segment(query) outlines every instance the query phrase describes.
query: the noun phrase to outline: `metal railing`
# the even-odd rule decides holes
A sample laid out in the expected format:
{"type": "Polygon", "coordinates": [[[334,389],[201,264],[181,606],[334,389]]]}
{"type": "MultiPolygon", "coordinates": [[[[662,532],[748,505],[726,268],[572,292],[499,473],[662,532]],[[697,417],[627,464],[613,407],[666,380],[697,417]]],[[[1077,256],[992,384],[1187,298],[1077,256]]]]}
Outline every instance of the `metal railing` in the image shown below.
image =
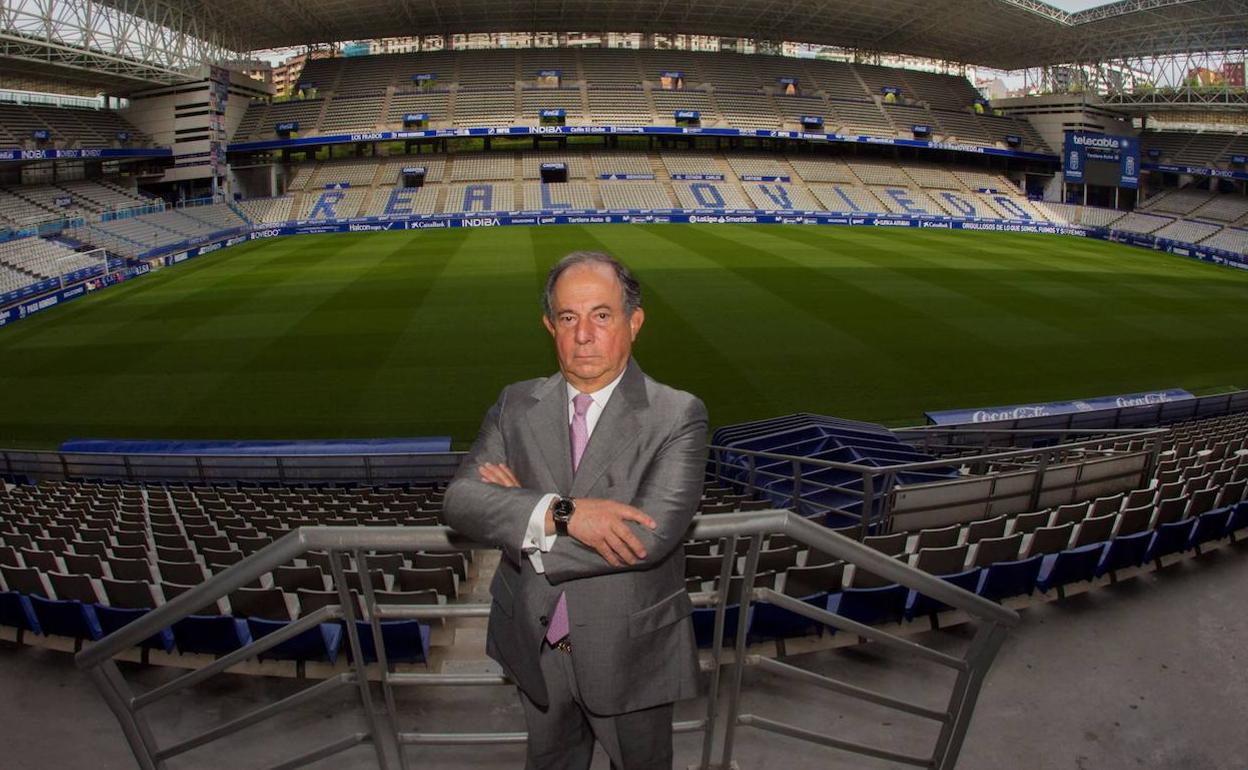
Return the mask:
{"type": "Polygon", "coordinates": [[[292,455],[72,452],[37,450],[3,449],[0,453],[0,474],[26,477],[37,480],[65,480],[86,479],[95,481],[217,483],[245,482],[287,484],[310,483],[355,483],[373,485],[423,483],[446,483],[451,479],[465,452],[292,455]]]}
{"type": "MultiPolygon", "coordinates": [[[[694,595],[696,605],[715,606],[714,633],[705,718],[674,723],[675,732],[704,734],[698,768],[731,767],[738,727],[750,727],[853,753],[943,770],[955,765],[984,679],[1008,628],[1019,621],[1014,612],[783,510],[699,516],[688,531],[690,538],[722,540],[723,558],[717,591],[694,595]],[[754,586],[763,538],[769,534],[782,534],[832,557],[909,588],[967,614],[977,628],[965,654],[955,655],[929,647],[881,628],[867,626],[765,587],[740,591],[733,655],[729,657],[723,640],[739,540],[749,539],[741,577],[744,586],[754,586]],[[747,644],[751,603],[764,602],[958,672],[943,708],[933,708],[749,652],[747,644]],[[855,742],[745,711],[742,679],[747,666],[931,721],[940,726],[935,744],[925,756],[855,742]],[[719,765],[713,764],[714,741],[720,721],[723,725],[719,765]],[[727,692],[727,708],[721,713],[720,699],[727,692]]],[[[141,769],[163,770],[168,760],[344,688],[356,688],[367,728],[325,742],[272,767],[293,768],[366,744],[371,746],[379,768],[410,768],[405,745],[488,745],[524,743],[525,732],[425,732],[401,730],[395,704],[396,687],[509,685],[504,676],[492,674],[399,673],[390,671],[380,626],[381,619],[485,617],[490,606],[480,603],[412,606],[381,605],[369,580],[361,580],[363,611],[361,618],[338,553],[352,553],[359,573],[369,575],[367,551],[456,551],[475,547],[442,527],[302,527],[78,653],[76,663],[88,673],[117,719],[141,769]],[[339,600],[210,663],[145,692],[135,693],[117,665],[118,656],[189,615],[313,549],[331,551],[331,568],[339,600]],[[344,621],[352,669],[169,745],[159,745],[147,715],[153,706],[325,622],[344,621]],[[369,623],[376,650],[376,668],[369,671],[356,621],[369,623]],[[370,673],[380,679],[380,703],[369,683],[370,673]]]]}
{"type": "MultiPolygon", "coordinates": [[[[1095,433],[1095,438],[1044,447],[993,451],[973,456],[909,462],[885,466],[875,466],[826,460],[795,455],[715,445],[709,447],[711,472],[714,477],[743,486],[750,496],[768,495],[768,482],[783,482],[790,485],[787,503],[794,512],[808,511],[807,515],[834,514],[858,521],[860,536],[868,530],[880,532],[888,531],[898,475],[964,465],[968,474],[981,474],[1003,466],[1034,467],[1037,471],[1034,490],[1038,495],[1049,468],[1110,451],[1123,442],[1138,442],[1150,458],[1143,473],[1132,473],[1143,479],[1156,465],[1162,442],[1169,433],[1167,429],[1135,430],[1096,429],[1089,430],[998,431],[1002,433],[1026,435],[1032,433],[1068,436],[1095,433]],[[860,514],[806,499],[802,496],[813,491],[836,491],[861,500],[860,514]],[[809,478],[810,473],[824,470],[840,471],[853,474],[859,486],[829,483],[809,478]],[[786,467],[784,472],[767,468],[762,465],[786,467]]],[[[1071,485],[1078,485],[1079,478],[1077,474],[1071,485]]]]}

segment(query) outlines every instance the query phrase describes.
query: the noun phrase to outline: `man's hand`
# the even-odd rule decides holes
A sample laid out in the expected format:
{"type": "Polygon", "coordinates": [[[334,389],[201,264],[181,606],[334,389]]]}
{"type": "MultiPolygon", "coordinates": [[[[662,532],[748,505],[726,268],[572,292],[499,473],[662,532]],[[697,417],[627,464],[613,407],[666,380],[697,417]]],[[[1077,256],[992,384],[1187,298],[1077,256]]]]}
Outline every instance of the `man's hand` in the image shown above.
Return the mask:
{"type": "Polygon", "coordinates": [[[654,530],[658,525],[651,517],[633,506],[606,499],[580,498],[576,501],[576,509],[568,524],[568,532],[573,538],[594,550],[613,567],[619,567],[624,564],[633,565],[646,556],[645,548],[627,522],[635,522],[654,530]]]}
{"type": "MultiPolygon", "coordinates": [[[[645,548],[627,522],[634,522],[654,530],[658,525],[650,516],[630,505],[606,499],[582,498],[576,500],[576,510],[569,523],[568,534],[578,541],[594,550],[614,568],[625,564],[634,565],[646,556],[645,548]]],[[[478,469],[481,481],[516,489],[521,486],[513,471],[504,463],[482,463],[478,469]]],[[[546,534],[555,532],[552,513],[547,511],[546,534]]]]}
{"type": "Polygon", "coordinates": [[[481,480],[487,483],[492,483],[504,487],[517,488],[521,486],[513,471],[506,464],[482,463],[478,469],[481,480]]]}

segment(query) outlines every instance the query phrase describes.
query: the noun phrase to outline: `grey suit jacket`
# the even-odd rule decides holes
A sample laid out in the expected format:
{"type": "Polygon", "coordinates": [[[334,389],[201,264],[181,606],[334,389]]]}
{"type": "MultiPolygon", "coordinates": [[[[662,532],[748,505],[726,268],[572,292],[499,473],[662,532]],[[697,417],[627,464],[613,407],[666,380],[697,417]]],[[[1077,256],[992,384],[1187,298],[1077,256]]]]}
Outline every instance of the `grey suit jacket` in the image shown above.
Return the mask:
{"type": "Polygon", "coordinates": [[[532,700],[544,706],[549,700],[539,664],[545,626],[561,591],[567,594],[573,664],[586,708],[599,715],[617,714],[697,696],[697,656],[691,621],[692,605],[684,587],[683,538],[695,513],[705,473],[707,414],[699,399],[653,381],[632,360],[600,417],[575,475],[571,467],[566,388],[562,374],[508,385],[486,415],[478,437],[445,494],[444,513],[448,525],[474,540],[501,547],[503,555],[493,581],[487,652],[532,700]],[[542,559],[545,573],[538,573],[519,549],[533,508],[545,493],[616,500],[640,508],[659,524],[655,530],[632,524],[648,555],[636,565],[616,568],[570,536],[560,536],[542,559]],[[480,481],[477,468],[484,462],[509,464],[522,488],[506,488],[480,481]]]}

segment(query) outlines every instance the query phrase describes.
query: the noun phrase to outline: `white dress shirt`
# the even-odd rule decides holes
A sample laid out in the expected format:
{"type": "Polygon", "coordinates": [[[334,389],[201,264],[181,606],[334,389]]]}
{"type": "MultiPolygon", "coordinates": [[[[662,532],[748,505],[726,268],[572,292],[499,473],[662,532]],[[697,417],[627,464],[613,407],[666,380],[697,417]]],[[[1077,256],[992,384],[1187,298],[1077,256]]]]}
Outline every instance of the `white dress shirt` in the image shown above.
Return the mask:
{"type": "MultiPolygon", "coordinates": [[[[528,557],[536,572],[543,573],[541,553],[549,551],[553,546],[558,534],[545,534],[545,514],[551,504],[559,495],[551,493],[543,496],[533,510],[525,534],[521,549],[528,557]]],[[[590,394],[592,401],[586,413],[587,437],[591,437],[601,415],[624,373],[623,371],[615,379],[600,389],[590,394]]],[[[575,405],[572,400],[581,392],[569,383],[565,383],[566,387],[567,407],[569,431],[575,413],[575,405]]]]}

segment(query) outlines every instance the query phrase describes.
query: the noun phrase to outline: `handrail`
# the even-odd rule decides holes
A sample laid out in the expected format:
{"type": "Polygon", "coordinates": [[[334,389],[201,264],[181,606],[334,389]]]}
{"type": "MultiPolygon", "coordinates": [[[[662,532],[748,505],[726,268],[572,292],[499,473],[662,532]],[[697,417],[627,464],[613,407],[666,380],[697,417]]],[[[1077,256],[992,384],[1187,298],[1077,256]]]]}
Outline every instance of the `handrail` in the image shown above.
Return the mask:
{"type": "MultiPolygon", "coordinates": [[[[466,550],[483,547],[459,537],[448,527],[313,527],[301,527],[148,613],[76,655],[78,667],[87,669],[111,658],[205,606],[246,585],[309,550],[466,550]]],[[[907,586],[954,607],[1011,627],[1020,620],[1016,612],[976,595],[783,509],[765,511],[728,513],[696,517],[686,536],[695,540],[783,533],[836,558],[850,562],[879,576],[907,586]]]]}
{"type": "MultiPolygon", "coordinates": [[[[791,462],[797,462],[822,468],[872,473],[878,475],[961,464],[966,461],[989,462],[1062,450],[1080,449],[1093,445],[1103,444],[1111,439],[1107,436],[1052,446],[1009,450],[966,457],[919,461],[882,466],[871,466],[756,450],[752,450],[714,444],[707,446],[712,452],[719,451],[791,462]]],[[[1168,434],[1170,430],[1163,428],[1147,429],[1095,429],[1080,431],[1049,431],[1037,430],[1001,431],[1008,434],[1029,433],[1051,434],[1060,432],[1073,433],[1121,434],[1117,439],[1128,437],[1149,438],[1168,434]]]]}
{"type": "MultiPolygon", "coordinates": [[[[719,591],[694,595],[695,605],[715,607],[715,635],[706,718],[674,724],[676,732],[704,732],[700,768],[708,769],[718,716],[720,683],[727,669],[729,702],[723,741],[724,767],[730,764],[734,730],[740,724],[806,738],[812,742],[872,756],[888,755],[888,750],[820,736],[752,714],[740,713],[743,668],[749,665],[938,722],[942,729],[927,767],[951,768],[964,737],[978,690],[1007,629],[1020,621],[1017,613],[783,509],[696,516],[687,537],[725,541],[719,591]],[[763,535],[781,533],[833,557],[931,597],[982,623],[965,658],[940,651],[754,585],[763,535]],[[767,666],[758,655],[745,653],[746,611],[751,601],[763,601],[957,671],[957,681],[944,712],[788,665],[767,666]],[[737,554],[736,543],[744,536],[750,544],[742,579],[752,588],[742,591],[736,627],[736,654],[728,660],[723,655],[729,592],[725,589],[737,554]]],[[[132,694],[113,658],[309,549],[353,552],[360,570],[366,569],[366,550],[393,551],[423,550],[446,551],[481,547],[445,527],[301,527],[79,652],[74,662],[89,674],[116,715],[141,767],[157,770],[169,759],[343,686],[356,686],[369,729],[323,745],[279,767],[294,767],[313,757],[326,757],[367,742],[375,748],[378,766],[387,769],[396,755],[399,768],[409,767],[402,747],[417,744],[492,744],[524,742],[525,733],[431,733],[398,731],[391,717],[395,714],[394,685],[480,686],[509,684],[498,675],[410,674],[388,672],[379,619],[481,616],[486,604],[399,606],[379,604],[369,581],[363,583],[364,614],[359,615],[337,556],[330,560],[341,604],[327,606],[210,663],[138,695],[132,694]],[[164,747],[158,746],[143,712],[161,699],[213,676],[325,621],[343,620],[355,669],[299,692],[164,747]],[[374,704],[362,658],[357,620],[372,625],[385,706],[374,704]]]]}

